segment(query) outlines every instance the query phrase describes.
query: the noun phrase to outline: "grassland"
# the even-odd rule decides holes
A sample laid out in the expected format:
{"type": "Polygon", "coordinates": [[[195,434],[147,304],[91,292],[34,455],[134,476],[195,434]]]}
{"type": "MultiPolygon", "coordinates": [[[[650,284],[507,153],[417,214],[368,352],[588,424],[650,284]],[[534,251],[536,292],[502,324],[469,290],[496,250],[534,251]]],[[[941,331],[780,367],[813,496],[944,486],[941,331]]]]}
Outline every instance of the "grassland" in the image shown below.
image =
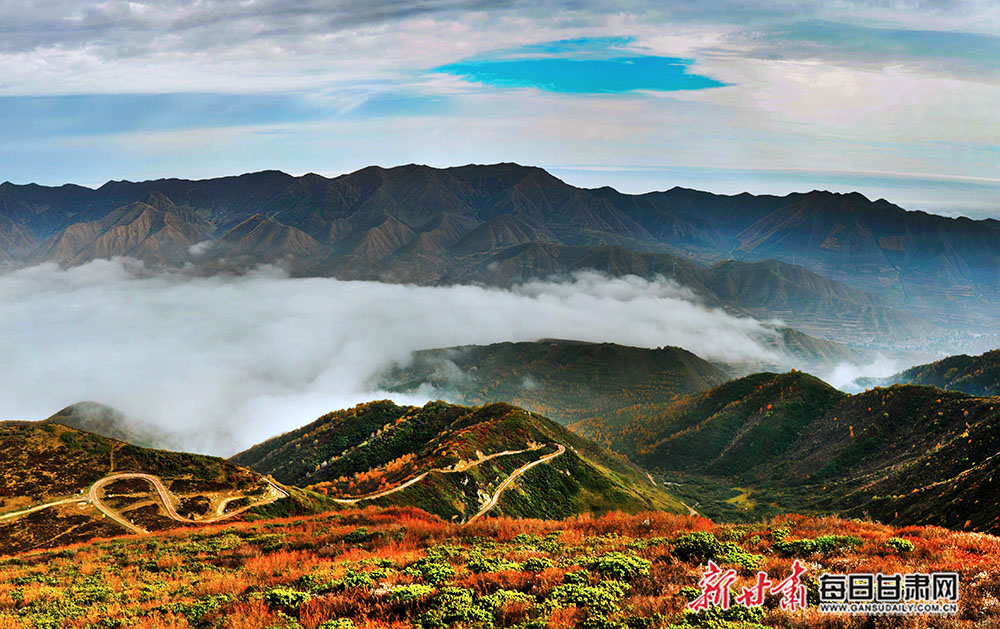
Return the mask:
{"type": "Polygon", "coordinates": [[[868,522],[786,515],[751,524],[717,525],[706,519],[658,512],[630,515],[579,516],[559,521],[489,518],[461,527],[414,508],[373,508],[161,532],[145,537],[116,538],[0,559],[0,628],[111,627],[262,629],[488,627],[694,628],[809,627],[985,627],[1000,623],[1000,539],[987,535],[955,532],[935,527],[894,527],[868,522]],[[824,615],[815,608],[785,612],[770,595],[762,608],[695,613],[685,610],[708,558],[739,571],[735,588],[750,584],[756,568],[778,577],[787,576],[796,557],[809,568],[804,580],[815,603],[817,576],[824,572],[922,572],[956,570],[961,580],[960,613],[948,618],[911,617],[894,619],[824,615]]]}

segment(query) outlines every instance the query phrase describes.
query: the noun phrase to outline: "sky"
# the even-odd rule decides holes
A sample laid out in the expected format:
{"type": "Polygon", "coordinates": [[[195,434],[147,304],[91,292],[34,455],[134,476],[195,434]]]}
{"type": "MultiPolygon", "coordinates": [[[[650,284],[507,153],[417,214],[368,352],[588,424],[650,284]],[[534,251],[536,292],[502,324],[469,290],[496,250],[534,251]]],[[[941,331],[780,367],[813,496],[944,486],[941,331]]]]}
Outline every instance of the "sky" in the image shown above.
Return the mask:
{"type": "Polygon", "coordinates": [[[334,176],[372,165],[426,164],[441,167],[473,163],[515,162],[542,167],[575,185],[641,192],[683,186],[725,193],[784,193],[817,189],[860,192],[907,207],[952,215],[1000,217],[1000,3],[978,0],[641,1],[387,0],[163,0],[155,2],[79,1],[0,2],[0,182],[98,185],[110,179],[203,178],[269,169],[334,176]]]}

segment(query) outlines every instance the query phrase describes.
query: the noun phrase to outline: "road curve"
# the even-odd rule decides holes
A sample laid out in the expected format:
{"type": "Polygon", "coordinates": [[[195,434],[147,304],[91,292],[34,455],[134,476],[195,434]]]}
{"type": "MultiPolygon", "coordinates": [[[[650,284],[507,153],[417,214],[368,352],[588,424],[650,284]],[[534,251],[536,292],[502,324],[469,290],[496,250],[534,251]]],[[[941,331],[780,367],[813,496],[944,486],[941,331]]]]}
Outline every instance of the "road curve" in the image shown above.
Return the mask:
{"type": "Polygon", "coordinates": [[[112,482],[119,480],[133,478],[144,480],[150,483],[155,489],[169,517],[177,522],[199,524],[209,524],[232,517],[251,508],[267,504],[288,496],[287,492],[268,479],[263,479],[268,485],[270,496],[263,500],[253,503],[229,513],[218,515],[214,517],[195,520],[183,517],[176,511],[169,493],[158,477],[150,474],[138,473],[118,473],[101,478],[90,487],[88,494],[90,501],[103,513],[118,523],[136,533],[147,535],[148,531],[136,525],[103,503],[97,493],[100,488],[112,482]]]}
{"type": "Polygon", "coordinates": [[[549,461],[563,454],[567,449],[561,444],[557,444],[558,448],[556,452],[542,457],[537,460],[524,465],[516,470],[499,485],[490,500],[474,515],[464,524],[468,525],[496,506],[502,494],[515,479],[535,466],[549,461]]]}
{"type": "Polygon", "coordinates": [[[524,449],[513,451],[505,451],[488,455],[467,464],[457,464],[450,468],[436,468],[420,474],[390,489],[377,492],[349,498],[331,498],[336,502],[343,504],[355,504],[361,501],[376,499],[402,490],[423,479],[431,472],[446,473],[452,473],[463,472],[497,457],[514,455],[541,449],[544,445],[538,445],[524,449]]]}

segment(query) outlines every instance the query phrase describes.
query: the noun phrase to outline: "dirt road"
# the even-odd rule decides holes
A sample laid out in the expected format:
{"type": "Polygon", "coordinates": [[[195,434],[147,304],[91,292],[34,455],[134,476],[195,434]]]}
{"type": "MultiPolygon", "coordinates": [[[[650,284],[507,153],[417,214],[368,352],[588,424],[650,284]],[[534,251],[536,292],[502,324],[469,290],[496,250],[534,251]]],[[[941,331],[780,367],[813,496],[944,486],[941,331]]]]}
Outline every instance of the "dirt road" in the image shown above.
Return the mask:
{"type": "Polygon", "coordinates": [[[559,443],[557,451],[551,454],[544,456],[517,469],[500,484],[489,501],[473,516],[464,524],[469,524],[496,506],[502,494],[515,479],[535,466],[549,461],[563,454],[566,450],[564,446],[559,443]]]}
{"type": "Polygon", "coordinates": [[[537,450],[544,446],[538,445],[521,450],[513,451],[505,451],[485,456],[469,463],[461,463],[449,468],[436,468],[420,474],[393,488],[377,492],[349,498],[333,498],[334,501],[343,504],[355,504],[361,501],[380,498],[402,490],[425,478],[430,472],[447,473],[463,472],[471,468],[498,457],[520,454],[537,450]]]}
{"type": "Polygon", "coordinates": [[[268,486],[268,497],[231,512],[204,519],[196,520],[183,517],[177,512],[169,493],[159,477],[150,474],[138,473],[119,473],[101,478],[91,486],[87,495],[94,506],[111,519],[132,531],[141,534],[145,534],[149,532],[137,525],[103,503],[98,496],[98,489],[110,483],[124,479],[139,479],[149,482],[155,489],[169,517],[174,520],[182,523],[209,524],[232,517],[251,508],[267,504],[288,496],[286,492],[268,479],[264,479],[268,486]]]}
{"type": "Polygon", "coordinates": [[[84,502],[85,500],[83,496],[77,496],[79,497],[69,498],[38,505],[25,509],[0,515],[0,520],[15,518],[55,506],[66,504],[84,502]]]}

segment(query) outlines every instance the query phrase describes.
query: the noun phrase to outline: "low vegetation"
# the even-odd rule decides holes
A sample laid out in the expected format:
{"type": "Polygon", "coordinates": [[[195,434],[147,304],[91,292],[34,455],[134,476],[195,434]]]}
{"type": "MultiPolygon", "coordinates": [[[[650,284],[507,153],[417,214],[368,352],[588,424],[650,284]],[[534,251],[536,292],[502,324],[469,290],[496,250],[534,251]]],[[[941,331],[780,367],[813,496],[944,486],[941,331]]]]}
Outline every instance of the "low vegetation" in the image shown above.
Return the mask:
{"type": "Polygon", "coordinates": [[[897,528],[869,522],[787,515],[754,524],[716,525],[702,518],[656,512],[632,515],[577,516],[560,522],[491,517],[461,528],[414,508],[367,508],[325,514],[166,531],[143,537],[116,538],[0,559],[0,628],[109,627],[265,629],[520,627],[651,629],[655,628],[874,627],[871,617],[823,615],[816,609],[784,611],[770,594],[762,607],[685,611],[685,604],[698,594],[698,582],[708,559],[738,571],[734,589],[751,584],[757,569],[779,578],[789,575],[794,558],[804,562],[808,570],[803,580],[814,603],[818,575],[824,572],[924,572],[954,570],[961,574],[960,614],[934,622],[926,617],[894,618],[892,627],[980,627],[1000,623],[1000,539],[988,535],[954,532],[934,527],[897,528]]]}

